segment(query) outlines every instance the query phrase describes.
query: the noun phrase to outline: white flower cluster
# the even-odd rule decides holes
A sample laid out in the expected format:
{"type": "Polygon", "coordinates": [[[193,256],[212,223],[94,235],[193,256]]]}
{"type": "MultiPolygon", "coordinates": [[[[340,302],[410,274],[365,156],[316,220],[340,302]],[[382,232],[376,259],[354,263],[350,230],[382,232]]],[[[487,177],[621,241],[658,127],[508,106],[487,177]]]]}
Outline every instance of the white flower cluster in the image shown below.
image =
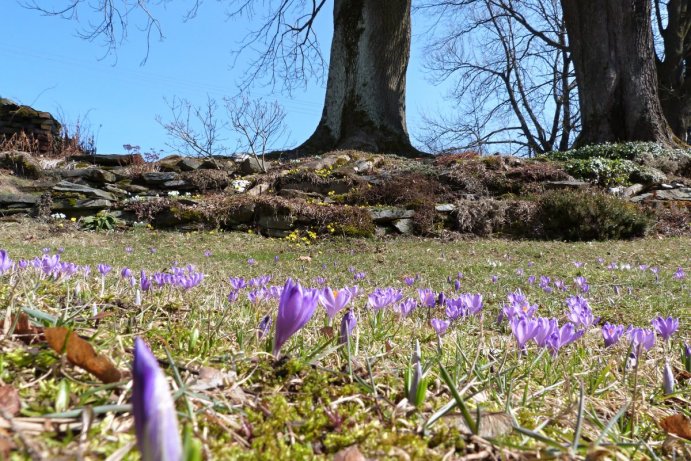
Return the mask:
{"type": "Polygon", "coordinates": [[[170,197],[178,197],[180,194],[180,192],[176,190],[172,190],[174,191],[169,191],[167,195],[170,197]]]}
{"type": "Polygon", "coordinates": [[[248,180],[238,179],[232,181],[231,184],[234,190],[239,193],[245,192],[252,182],[248,180]]]}
{"type": "Polygon", "coordinates": [[[51,215],[52,220],[53,219],[58,220],[66,219],[66,215],[62,213],[55,213],[51,215]]]}

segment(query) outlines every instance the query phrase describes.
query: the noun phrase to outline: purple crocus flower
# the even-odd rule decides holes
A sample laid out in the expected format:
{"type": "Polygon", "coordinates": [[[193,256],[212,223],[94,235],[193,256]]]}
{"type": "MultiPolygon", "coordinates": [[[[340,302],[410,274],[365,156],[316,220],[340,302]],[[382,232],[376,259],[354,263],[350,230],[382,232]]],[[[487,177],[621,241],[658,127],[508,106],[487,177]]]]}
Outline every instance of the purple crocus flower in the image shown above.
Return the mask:
{"type": "Polygon", "coordinates": [[[97,268],[99,272],[102,276],[106,276],[111,270],[113,268],[109,265],[105,264],[99,264],[98,263],[97,268]]]}
{"type": "Polygon", "coordinates": [[[576,268],[580,268],[584,266],[584,263],[582,262],[577,261],[573,261],[573,263],[576,268]]]}
{"type": "Polygon", "coordinates": [[[586,329],[593,325],[597,320],[595,318],[587,300],[579,296],[572,296],[566,299],[566,301],[569,311],[567,312],[567,316],[574,324],[581,325],[586,329]]]}
{"type": "Polygon", "coordinates": [[[274,263],[278,263],[280,259],[281,258],[277,255],[275,255],[274,258],[274,263]]]}
{"type": "Polygon", "coordinates": [[[231,277],[230,276],[229,281],[233,290],[237,291],[247,286],[247,284],[244,278],[240,277],[231,277]]]}
{"type": "Polygon", "coordinates": [[[537,320],[529,317],[520,317],[516,316],[511,322],[511,328],[520,350],[525,350],[525,346],[529,341],[535,337],[538,331],[538,327],[539,325],[537,320]]]}
{"type": "Polygon", "coordinates": [[[477,315],[482,310],[484,305],[483,300],[483,295],[478,293],[474,294],[468,293],[462,293],[459,298],[466,309],[470,314],[477,315]]]}
{"type": "Polygon", "coordinates": [[[237,301],[239,294],[238,292],[233,290],[232,292],[231,290],[227,296],[227,299],[231,304],[237,301]]]}
{"type": "Polygon", "coordinates": [[[602,333],[604,341],[604,344],[606,348],[610,347],[617,343],[624,332],[624,326],[611,324],[608,322],[603,325],[602,329],[602,333]]]}
{"type": "Polygon", "coordinates": [[[174,403],[165,377],[151,351],[141,338],[136,337],[134,346],[132,404],[138,448],[144,461],[177,461],[182,460],[182,445],[178,430],[178,423],[174,403]]]}
{"type": "Polygon", "coordinates": [[[436,295],[431,289],[427,288],[428,289],[418,289],[418,293],[421,305],[427,307],[434,307],[436,304],[436,295]]]}
{"type": "Polygon", "coordinates": [[[258,331],[257,335],[259,340],[263,339],[269,331],[272,323],[272,320],[270,315],[265,315],[261,321],[258,326],[258,331]]]}
{"type": "Polygon", "coordinates": [[[393,306],[394,312],[398,313],[403,317],[407,317],[417,306],[418,304],[416,300],[412,298],[408,298],[393,306]]]}
{"type": "Polygon", "coordinates": [[[212,256],[212,252],[209,250],[205,250],[204,252],[204,256],[208,258],[208,257],[212,256]]]}
{"type": "Polygon", "coordinates": [[[581,276],[574,278],[574,281],[579,290],[583,293],[587,293],[589,290],[589,285],[585,277],[581,276]]]}
{"type": "Polygon", "coordinates": [[[151,288],[151,281],[147,276],[144,271],[140,271],[140,286],[142,291],[149,291],[151,288]]]}
{"type": "Polygon", "coordinates": [[[251,266],[255,265],[256,264],[256,260],[254,258],[251,258],[247,259],[247,264],[251,266]]]}
{"type": "Polygon", "coordinates": [[[13,262],[10,258],[8,252],[5,250],[0,250],[0,275],[10,270],[13,264],[13,262]]]}
{"type": "Polygon", "coordinates": [[[527,281],[530,285],[534,284],[536,280],[536,276],[532,275],[528,277],[527,281]]]}
{"type": "Polygon", "coordinates": [[[120,274],[122,278],[126,278],[127,279],[132,277],[132,270],[126,267],[121,270],[120,274]]]}
{"type": "Polygon", "coordinates": [[[490,279],[492,283],[496,283],[498,280],[498,276],[496,275],[492,275],[490,278],[490,279]]]}
{"type": "Polygon", "coordinates": [[[547,340],[547,345],[551,350],[553,355],[556,355],[561,348],[573,342],[579,338],[584,334],[585,330],[577,331],[574,324],[570,322],[568,322],[560,328],[555,331],[547,340]]]}
{"type": "Polygon", "coordinates": [[[450,324],[450,321],[434,318],[430,320],[430,323],[433,328],[439,337],[443,336],[446,332],[450,324]]]}
{"type": "Polygon", "coordinates": [[[350,337],[351,337],[353,329],[355,328],[357,323],[357,319],[352,309],[349,309],[345,314],[342,319],[340,326],[339,337],[339,344],[347,344],[350,337]]]}
{"type": "Polygon", "coordinates": [[[319,296],[316,290],[303,289],[301,285],[289,278],[285,284],[279,302],[278,312],[276,320],[275,337],[273,353],[277,358],[281,348],[288,339],[308,322],[314,313],[317,306],[319,296]]]}
{"type": "Polygon", "coordinates": [[[673,277],[678,280],[682,280],[684,279],[686,275],[682,267],[678,267],[678,268],[673,277]]]}
{"type": "Polygon", "coordinates": [[[684,343],[683,348],[682,361],[686,370],[686,371],[691,372],[691,345],[684,343]]]}
{"type": "Polygon", "coordinates": [[[670,316],[666,318],[659,316],[654,319],[651,322],[653,326],[659,335],[666,341],[678,330],[679,326],[679,319],[670,316]]]}
{"type": "Polygon", "coordinates": [[[382,309],[394,303],[399,301],[402,297],[402,291],[391,287],[387,288],[378,288],[372,293],[368,297],[368,303],[370,307],[377,310],[382,309]]]}
{"type": "Polygon", "coordinates": [[[404,283],[408,286],[412,286],[415,282],[415,278],[413,277],[406,276],[405,278],[404,276],[404,283]]]}
{"type": "Polygon", "coordinates": [[[29,261],[23,259],[18,261],[18,266],[20,269],[24,269],[29,266],[29,261]]]}
{"type": "Polygon", "coordinates": [[[126,247],[125,246],[125,251],[127,254],[131,254],[133,251],[132,247],[128,247],[130,246],[126,247]]]}
{"type": "Polygon", "coordinates": [[[636,353],[637,349],[640,347],[647,351],[651,349],[654,345],[655,341],[655,333],[650,329],[646,329],[635,327],[629,327],[627,334],[633,346],[633,353],[636,353]]]}
{"type": "Polygon", "coordinates": [[[352,297],[351,293],[346,290],[334,291],[329,287],[325,287],[320,294],[319,301],[326,310],[330,321],[335,317],[337,313],[349,303],[352,297]]]}
{"type": "Polygon", "coordinates": [[[537,330],[535,335],[533,339],[539,347],[546,347],[550,336],[558,330],[558,323],[556,318],[550,318],[540,317],[536,319],[538,323],[537,330]]]}
{"type": "Polygon", "coordinates": [[[364,272],[358,272],[354,274],[354,280],[356,281],[360,281],[365,279],[366,277],[366,273],[364,272]]]}

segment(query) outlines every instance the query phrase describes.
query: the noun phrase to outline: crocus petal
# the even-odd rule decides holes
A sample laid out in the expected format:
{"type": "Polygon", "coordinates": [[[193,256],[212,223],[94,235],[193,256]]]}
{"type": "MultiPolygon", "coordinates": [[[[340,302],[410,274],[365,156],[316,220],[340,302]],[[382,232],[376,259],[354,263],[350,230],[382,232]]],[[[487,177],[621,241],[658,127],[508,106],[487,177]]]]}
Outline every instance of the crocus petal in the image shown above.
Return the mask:
{"type": "Polygon", "coordinates": [[[178,424],[174,404],[164,375],[159,367],[156,359],[142,339],[136,337],[134,350],[132,403],[138,447],[143,461],[178,461],[182,459],[182,446],[178,430],[178,424]]]}

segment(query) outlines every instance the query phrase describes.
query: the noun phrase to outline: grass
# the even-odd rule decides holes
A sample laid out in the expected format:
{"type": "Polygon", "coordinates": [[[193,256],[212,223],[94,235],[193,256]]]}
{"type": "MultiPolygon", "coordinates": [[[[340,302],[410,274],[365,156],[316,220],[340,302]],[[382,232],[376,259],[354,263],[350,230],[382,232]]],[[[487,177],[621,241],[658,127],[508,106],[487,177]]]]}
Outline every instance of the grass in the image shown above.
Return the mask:
{"type": "MultiPolygon", "coordinates": [[[[690,238],[584,243],[484,240],[448,242],[421,239],[373,240],[324,240],[300,246],[282,240],[235,233],[161,233],[144,229],[121,233],[90,233],[28,222],[14,222],[0,226],[0,245],[16,261],[63,249],[61,260],[94,266],[92,273],[55,281],[30,270],[0,276],[0,313],[30,309],[50,316],[71,327],[124,370],[131,366],[133,337],[140,335],[147,341],[170,377],[181,424],[193,432],[208,459],[332,459],[335,453],[352,445],[372,459],[441,459],[473,454],[479,459],[541,459],[594,456],[645,459],[690,456],[689,442],[663,443],[667,436],[657,423],[666,416],[678,413],[689,415],[690,381],[679,378],[674,396],[664,396],[661,389],[661,365],[666,357],[680,370],[680,344],[689,340],[691,294],[688,281],[672,277],[679,266],[691,272],[690,238]],[[628,345],[624,342],[604,350],[599,327],[594,327],[554,357],[531,342],[526,354],[519,352],[506,324],[495,321],[507,294],[519,288],[539,307],[537,314],[565,319],[565,297],[576,293],[573,278],[584,275],[592,288],[587,295],[600,321],[647,327],[655,314],[680,316],[680,328],[666,352],[659,337],[653,350],[640,356],[636,367],[627,367],[628,345]],[[283,348],[283,358],[276,362],[271,355],[271,339],[257,339],[256,328],[264,315],[276,313],[277,300],[250,305],[244,289],[235,303],[228,304],[229,276],[273,275],[270,284],[281,285],[287,276],[313,287],[320,276],[334,289],[355,284],[350,268],[367,273],[353,306],[359,319],[349,347],[337,347],[322,308],[283,348]],[[452,281],[461,273],[461,291],[484,294],[483,316],[456,321],[439,341],[428,318],[444,316],[442,309],[418,308],[402,320],[390,308],[374,313],[366,307],[366,295],[376,287],[396,286],[417,299],[417,288],[431,288],[453,297],[452,281]],[[151,272],[168,270],[173,264],[193,264],[206,275],[202,284],[186,292],[172,287],[144,293],[141,306],[134,305],[135,290],[118,275],[122,267],[151,272]],[[416,339],[419,343],[427,391],[417,408],[406,401],[405,378],[416,339]],[[531,275],[564,279],[570,291],[547,293],[526,279],[531,275]],[[216,369],[222,386],[213,387],[198,379],[203,366],[216,369]],[[102,290],[96,264],[113,265],[102,290]],[[659,267],[659,281],[651,271],[638,270],[639,263],[659,267]],[[420,276],[413,288],[403,284],[403,276],[420,276]],[[606,268],[612,262],[631,265],[631,270],[606,268]]],[[[132,421],[128,408],[131,380],[105,386],[61,358],[45,344],[25,345],[11,337],[0,336],[0,383],[18,388],[22,405],[14,431],[0,424],[0,442],[5,434],[16,446],[9,459],[30,459],[35,456],[95,459],[137,459],[132,421]]]]}

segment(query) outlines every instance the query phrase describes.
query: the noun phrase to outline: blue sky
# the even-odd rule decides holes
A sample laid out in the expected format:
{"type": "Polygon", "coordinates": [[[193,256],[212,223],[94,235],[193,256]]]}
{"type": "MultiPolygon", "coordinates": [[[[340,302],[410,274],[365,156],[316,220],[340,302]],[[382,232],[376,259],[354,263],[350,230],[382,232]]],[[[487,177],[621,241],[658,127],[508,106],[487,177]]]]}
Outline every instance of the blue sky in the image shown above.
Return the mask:
{"type": "MultiPolygon", "coordinates": [[[[143,151],[153,147],[172,154],[165,131],[155,120],[156,114],[168,119],[170,111],[163,98],[180,97],[201,105],[208,95],[219,99],[237,93],[236,84],[248,70],[248,56],[235,62],[231,53],[264,12],[258,10],[256,20],[227,20],[224,2],[206,1],[192,21],[183,22],[185,11],[178,1],[167,3],[167,8],[156,8],[156,16],[162,24],[164,40],[153,39],[147,63],[140,65],[146,53],[146,38],[134,27],[129,28],[127,40],[117,49],[117,55],[104,56],[107,49],[99,41],[91,42],[77,37],[81,26],[76,22],[54,17],[46,17],[20,6],[18,0],[4,0],[0,22],[0,95],[53,113],[62,113],[68,122],[86,118],[96,138],[98,153],[121,153],[123,144],[141,145],[143,151]]],[[[413,17],[413,43],[408,74],[407,112],[409,131],[413,139],[420,131],[423,113],[450,110],[450,105],[444,101],[445,89],[433,85],[427,80],[423,65],[424,23],[413,17]]],[[[278,100],[286,110],[290,144],[297,145],[312,133],[320,118],[325,89],[319,82],[309,82],[306,88],[295,91],[290,97],[258,84],[251,91],[252,96],[278,100]]],[[[330,43],[332,1],[316,23],[322,47],[327,55],[330,43]]],[[[86,23],[90,18],[87,10],[83,9],[80,19],[86,23]]],[[[44,4],[60,5],[66,2],[51,1],[44,4]]]]}

